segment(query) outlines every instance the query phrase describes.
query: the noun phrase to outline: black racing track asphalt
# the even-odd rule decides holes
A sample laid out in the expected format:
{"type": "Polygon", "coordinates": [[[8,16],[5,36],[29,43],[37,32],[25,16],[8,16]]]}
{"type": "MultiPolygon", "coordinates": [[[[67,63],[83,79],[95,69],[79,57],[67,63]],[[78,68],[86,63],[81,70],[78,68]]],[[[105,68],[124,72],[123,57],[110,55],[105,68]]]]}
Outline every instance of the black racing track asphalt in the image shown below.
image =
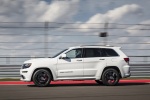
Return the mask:
{"type": "Polygon", "coordinates": [[[150,84],[146,84],[137,83],[139,84],[127,83],[121,83],[117,86],[106,86],[95,84],[77,84],[65,85],[63,84],[51,85],[48,87],[37,87],[33,85],[28,86],[24,85],[0,85],[0,100],[150,100],[150,84]]]}

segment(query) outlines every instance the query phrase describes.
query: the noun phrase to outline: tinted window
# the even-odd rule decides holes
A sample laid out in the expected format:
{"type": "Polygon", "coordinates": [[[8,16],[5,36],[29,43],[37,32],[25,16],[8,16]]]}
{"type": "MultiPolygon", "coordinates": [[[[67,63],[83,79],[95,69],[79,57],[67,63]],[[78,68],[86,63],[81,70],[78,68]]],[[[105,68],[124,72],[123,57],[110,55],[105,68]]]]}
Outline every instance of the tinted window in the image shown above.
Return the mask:
{"type": "Polygon", "coordinates": [[[99,48],[85,48],[84,51],[84,56],[85,58],[90,57],[100,57],[100,53],[101,55],[100,50],[99,48]]]}
{"type": "Polygon", "coordinates": [[[102,49],[102,55],[100,56],[105,57],[116,56],[120,56],[112,49],[106,49],[102,48],[101,51],[102,49]]]}
{"type": "Polygon", "coordinates": [[[82,49],[74,49],[66,53],[67,58],[81,58],[82,56],[82,49]]]}

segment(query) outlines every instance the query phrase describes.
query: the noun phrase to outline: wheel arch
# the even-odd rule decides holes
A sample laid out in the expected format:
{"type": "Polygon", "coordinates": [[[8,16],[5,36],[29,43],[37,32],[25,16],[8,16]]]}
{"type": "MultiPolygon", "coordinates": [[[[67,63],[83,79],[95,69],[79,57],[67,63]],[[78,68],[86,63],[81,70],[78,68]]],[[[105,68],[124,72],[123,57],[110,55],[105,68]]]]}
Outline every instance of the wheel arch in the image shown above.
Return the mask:
{"type": "Polygon", "coordinates": [[[110,68],[113,69],[117,70],[119,74],[120,78],[122,78],[121,72],[119,68],[116,66],[108,66],[104,68],[102,73],[101,76],[100,81],[102,78],[102,76],[105,70],[110,69],[110,68]]]}
{"type": "Polygon", "coordinates": [[[33,77],[34,73],[38,70],[43,69],[47,70],[51,75],[52,76],[52,80],[54,80],[54,78],[52,72],[49,68],[45,67],[39,67],[41,68],[36,68],[33,72],[32,74],[31,81],[33,81],[33,77]]]}

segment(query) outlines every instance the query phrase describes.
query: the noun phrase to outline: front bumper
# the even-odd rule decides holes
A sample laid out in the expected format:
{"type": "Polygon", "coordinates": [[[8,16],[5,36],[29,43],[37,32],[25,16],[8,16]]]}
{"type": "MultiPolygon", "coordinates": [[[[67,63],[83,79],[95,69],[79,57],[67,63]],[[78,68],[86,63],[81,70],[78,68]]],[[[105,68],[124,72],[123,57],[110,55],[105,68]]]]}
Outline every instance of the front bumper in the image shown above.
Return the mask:
{"type": "Polygon", "coordinates": [[[25,69],[20,69],[20,73],[21,77],[20,80],[23,81],[31,81],[32,76],[32,72],[33,71],[29,70],[29,68],[25,69]]]}

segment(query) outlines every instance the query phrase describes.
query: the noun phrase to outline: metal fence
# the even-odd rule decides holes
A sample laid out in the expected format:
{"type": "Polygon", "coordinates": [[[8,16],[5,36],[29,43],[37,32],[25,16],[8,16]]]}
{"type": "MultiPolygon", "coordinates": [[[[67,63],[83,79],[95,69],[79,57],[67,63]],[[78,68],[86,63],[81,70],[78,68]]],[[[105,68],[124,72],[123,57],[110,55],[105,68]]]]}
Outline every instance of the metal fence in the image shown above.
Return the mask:
{"type": "Polygon", "coordinates": [[[150,77],[150,64],[131,64],[131,77],[150,77]]]}
{"type": "MultiPolygon", "coordinates": [[[[22,65],[23,62],[30,59],[40,58],[44,58],[42,57],[0,57],[0,65],[22,65]]],[[[129,56],[130,60],[130,64],[150,64],[150,56],[129,56]]]]}
{"type": "Polygon", "coordinates": [[[0,78],[19,78],[20,77],[19,72],[19,71],[21,67],[21,65],[0,65],[0,78]]]}
{"type": "Polygon", "coordinates": [[[80,45],[102,45],[106,42],[107,44],[122,47],[122,49],[125,53],[125,54],[129,55],[130,60],[132,77],[136,76],[141,77],[143,76],[150,77],[150,66],[149,68],[150,62],[150,51],[149,32],[150,28],[149,25],[145,24],[131,24],[123,23],[125,24],[115,23],[109,23],[109,25],[107,25],[107,34],[108,32],[107,38],[101,37],[99,37],[99,33],[106,31],[106,23],[71,23],[51,22],[0,22],[0,53],[1,51],[0,58],[0,78],[10,78],[19,77],[19,70],[21,65],[25,60],[44,57],[51,56],[56,53],[56,52],[71,46],[80,45]],[[136,26],[134,25],[143,26],[140,28],[128,28],[134,26],[136,26]],[[84,25],[88,27],[79,28],[81,27],[77,27],[84,24],[84,25]],[[134,32],[138,32],[137,31],[141,33],[133,34],[131,33],[134,32]],[[129,32],[129,30],[131,31],[132,29],[132,32],[129,32]],[[130,56],[132,55],[137,55],[135,56],[130,56]],[[88,26],[90,25],[91,27],[88,26]]]}
{"type": "MultiPolygon", "coordinates": [[[[1,58],[3,57],[0,58],[3,59],[2,61],[1,59],[1,64],[2,62],[6,64],[0,65],[0,78],[20,78],[19,71],[21,67],[21,65],[23,62],[24,61],[28,59],[33,59],[33,57],[5,57],[1,58]],[[19,58],[19,60],[17,59],[19,58]]],[[[131,77],[150,77],[150,64],[149,60],[150,62],[149,58],[150,58],[149,56],[131,56],[130,59],[131,59],[130,63],[131,67],[131,77]],[[134,60],[135,59],[137,60],[134,60]]]]}

